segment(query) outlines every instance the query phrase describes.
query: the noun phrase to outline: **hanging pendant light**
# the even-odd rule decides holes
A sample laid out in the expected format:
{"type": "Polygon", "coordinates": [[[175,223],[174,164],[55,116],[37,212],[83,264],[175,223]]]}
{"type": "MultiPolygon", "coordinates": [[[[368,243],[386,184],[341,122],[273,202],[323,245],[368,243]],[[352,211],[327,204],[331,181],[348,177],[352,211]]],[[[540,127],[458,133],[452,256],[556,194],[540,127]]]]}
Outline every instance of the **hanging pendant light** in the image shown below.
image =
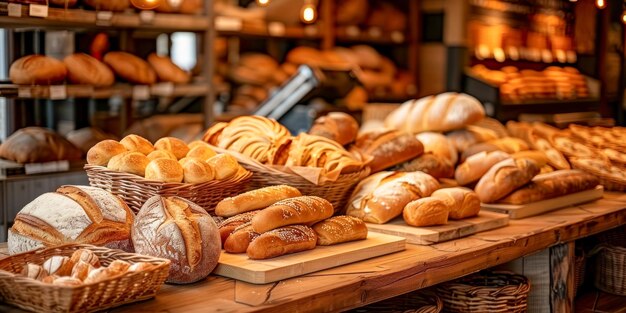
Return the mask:
{"type": "Polygon", "coordinates": [[[596,7],[599,9],[604,9],[606,6],[606,0],[596,0],[596,7]]]}
{"type": "Polygon", "coordinates": [[[315,22],[317,18],[317,11],[316,4],[314,0],[305,0],[302,8],[300,12],[300,17],[301,21],[305,23],[310,24],[315,22]]]}
{"type": "Polygon", "coordinates": [[[257,5],[263,7],[268,6],[270,2],[270,0],[256,0],[257,5]]]}
{"type": "Polygon", "coordinates": [[[161,3],[162,0],[131,0],[131,4],[137,8],[139,9],[146,10],[154,9],[158,7],[161,3]]]}

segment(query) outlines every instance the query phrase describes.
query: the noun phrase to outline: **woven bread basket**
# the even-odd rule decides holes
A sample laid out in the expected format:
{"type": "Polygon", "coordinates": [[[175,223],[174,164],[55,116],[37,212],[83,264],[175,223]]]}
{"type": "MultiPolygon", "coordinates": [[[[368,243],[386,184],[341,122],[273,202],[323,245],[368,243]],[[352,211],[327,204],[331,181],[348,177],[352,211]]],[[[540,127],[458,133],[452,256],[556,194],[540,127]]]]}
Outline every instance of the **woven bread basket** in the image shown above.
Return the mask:
{"type": "Polygon", "coordinates": [[[245,191],[246,183],[253,174],[248,171],[241,171],[234,176],[225,180],[215,180],[197,184],[179,183],[167,183],[145,179],[145,178],[132,174],[114,171],[105,167],[86,164],[84,168],[86,171],[91,186],[104,189],[122,198],[135,213],[138,212],[147,199],[155,195],[168,196],[178,196],[189,200],[197,204],[206,210],[209,214],[213,215],[215,205],[220,201],[225,198],[236,195],[245,191]]]}
{"type": "Polygon", "coordinates": [[[442,301],[433,291],[420,291],[412,292],[395,297],[352,310],[351,312],[356,313],[378,312],[395,313],[438,313],[442,311],[443,307],[442,301]]]}
{"type": "Polygon", "coordinates": [[[594,285],[599,289],[609,293],[620,295],[626,295],[626,226],[621,226],[598,234],[597,238],[600,244],[591,251],[590,255],[595,255],[595,266],[594,285]]]}
{"type": "Polygon", "coordinates": [[[580,289],[585,281],[586,269],[586,255],[583,249],[577,250],[574,259],[574,285],[576,290],[575,294],[577,294],[580,289]]]}
{"type": "Polygon", "coordinates": [[[479,273],[467,276],[454,281],[442,284],[437,287],[437,293],[442,299],[444,306],[446,312],[486,312],[495,313],[526,312],[528,304],[527,302],[530,289],[530,284],[528,280],[525,276],[503,271],[485,271],[479,273]]]}
{"type": "Polygon", "coordinates": [[[27,310],[38,312],[89,312],[103,310],[138,301],[149,299],[155,296],[169,274],[170,261],[162,259],[90,245],[80,244],[72,244],[48,248],[44,248],[33,251],[15,255],[0,260],[0,300],[27,310]],[[129,272],[122,275],[95,283],[72,287],[47,284],[19,275],[24,265],[28,263],[43,264],[50,256],[71,256],[77,249],[89,249],[97,255],[102,265],[106,266],[115,260],[123,260],[130,263],[147,262],[157,266],[152,269],[139,272],[129,272]]]}
{"type": "Polygon", "coordinates": [[[317,196],[325,199],[332,203],[336,213],[344,210],[351,194],[359,181],[368,176],[370,171],[367,167],[358,172],[346,174],[342,174],[334,181],[326,181],[319,184],[314,183],[297,174],[285,172],[261,163],[247,156],[237,152],[223,149],[211,146],[217,153],[228,153],[235,157],[242,166],[247,170],[253,173],[252,177],[246,185],[246,191],[252,190],[274,185],[288,185],[297,188],[304,195],[317,196]]]}
{"type": "Polygon", "coordinates": [[[589,173],[597,177],[600,184],[604,186],[605,190],[612,191],[617,191],[626,192],[626,181],[617,179],[606,174],[590,166],[586,166],[579,162],[578,163],[576,158],[569,159],[570,163],[574,169],[579,169],[589,173]]]}

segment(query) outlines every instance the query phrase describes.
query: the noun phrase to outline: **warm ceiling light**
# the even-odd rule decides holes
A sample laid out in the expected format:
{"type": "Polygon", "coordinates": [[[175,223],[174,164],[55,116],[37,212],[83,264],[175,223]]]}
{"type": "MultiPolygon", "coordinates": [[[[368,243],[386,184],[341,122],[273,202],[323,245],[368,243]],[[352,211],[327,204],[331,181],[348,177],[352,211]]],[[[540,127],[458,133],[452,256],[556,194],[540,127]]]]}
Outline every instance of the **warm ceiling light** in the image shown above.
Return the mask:
{"type": "Polygon", "coordinates": [[[599,9],[604,9],[606,6],[606,0],[596,0],[596,7],[599,9]]]}
{"type": "Polygon", "coordinates": [[[161,0],[131,0],[131,2],[136,8],[147,10],[156,8],[161,4],[161,0]]]}
{"type": "Polygon", "coordinates": [[[317,18],[317,14],[315,6],[312,3],[309,2],[305,3],[301,10],[301,15],[300,15],[302,22],[307,23],[314,23],[317,18]]]}
{"type": "Polygon", "coordinates": [[[270,1],[271,0],[256,0],[256,3],[260,6],[264,7],[268,5],[270,1]]]}

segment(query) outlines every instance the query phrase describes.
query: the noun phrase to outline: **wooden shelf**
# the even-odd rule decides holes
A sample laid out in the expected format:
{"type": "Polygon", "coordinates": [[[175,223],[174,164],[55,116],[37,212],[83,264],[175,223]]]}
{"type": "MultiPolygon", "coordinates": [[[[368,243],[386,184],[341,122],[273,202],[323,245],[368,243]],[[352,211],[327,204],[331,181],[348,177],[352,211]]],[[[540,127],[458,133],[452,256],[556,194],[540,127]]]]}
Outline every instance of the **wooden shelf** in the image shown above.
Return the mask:
{"type": "Polygon", "coordinates": [[[223,36],[255,37],[270,38],[314,39],[317,40],[322,38],[322,32],[319,26],[316,24],[304,26],[294,25],[285,25],[284,23],[274,22],[265,23],[264,21],[247,21],[237,18],[222,16],[217,16],[215,20],[215,25],[218,35],[223,36]]]}
{"type": "Polygon", "coordinates": [[[366,28],[368,29],[362,29],[356,26],[346,26],[342,27],[337,27],[336,32],[336,39],[338,42],[351,43],[363,43],[383,45],[403,45],[407,43],[407,35],[401,31],[388,32],[376,27],[366,28]]]}
{"type": "Polygon", "coordinates": [[[29,15],[29,5],[24,5],[18,10],[20,17],[9,16],[9,4],[6,2],[0,2],[0,27],[9,28],[59,28],[66,29],[70,27],[95,28],[126,28],[160,30],[175,31],[191,31],[202,32],[207,30],[210,26],[209,20],[206,16],[200,15],[167,14],[159,13],[152,11],[143,11],[139,13],[134,11],[118,12],[95,11],[79,9],[68,9],[48,7],[47,17],[35,17],[29,15]]]}

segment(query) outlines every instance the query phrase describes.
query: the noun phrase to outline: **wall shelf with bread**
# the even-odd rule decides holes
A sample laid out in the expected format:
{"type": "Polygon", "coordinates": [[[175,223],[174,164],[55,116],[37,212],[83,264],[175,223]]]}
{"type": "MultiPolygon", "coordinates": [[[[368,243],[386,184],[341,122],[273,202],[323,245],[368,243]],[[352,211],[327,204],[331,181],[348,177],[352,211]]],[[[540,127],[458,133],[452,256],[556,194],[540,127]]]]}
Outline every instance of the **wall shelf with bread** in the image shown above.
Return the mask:
{"type": "Polygon", "coordinates": [[[227,37],[231,36],[246,37],[277,38],[282,38],[319,40],[323,36],[321,28],[317,25],[308,25],[304,26],[294,25],[287,25],[281,22],[272,22],[256,21],[252,22],[231,17],[223,16],[217,16],[215,19],[215,26],[218,35],[227,37]]]}
{"type": "Polygon", "coordinates": [[[197,83],[180,85],[168,83],[158,83],[150,86],[146,85],[134,85],[118,83],[111,86],[101,87],[90,85],[55,85],[45,86],[41,85],[27,86],[21,86],[10,84],[0,84],[0,97],[10,98],[31,99],[48,99],[53,100],[74,99],[78,98],[87,99],[107,99],[113,97],[130,98],[138,100],[144,100],[153,97],[188,97],[201,96],[205,95],[210,87],[206,84],[197,83]]]}

